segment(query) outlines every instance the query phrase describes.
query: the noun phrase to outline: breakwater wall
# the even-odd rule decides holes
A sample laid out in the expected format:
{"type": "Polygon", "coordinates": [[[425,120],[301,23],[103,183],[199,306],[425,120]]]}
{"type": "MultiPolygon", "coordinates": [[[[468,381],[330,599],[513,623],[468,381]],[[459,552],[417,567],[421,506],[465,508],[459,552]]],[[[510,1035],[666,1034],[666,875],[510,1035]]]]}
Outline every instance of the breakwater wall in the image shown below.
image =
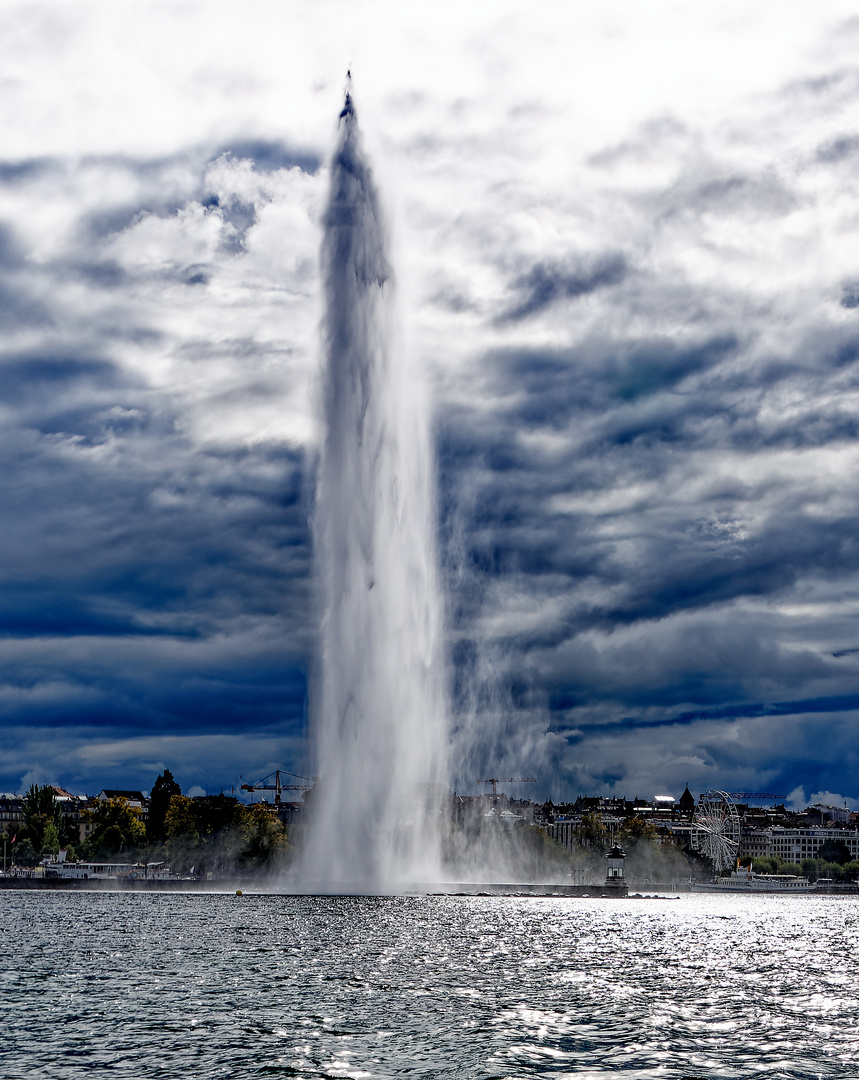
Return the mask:
{"type": "Polygon", "coordinates": [[[427,887],[426,891],[431,894],[446,895],[513,896],[597,897],[612,898],[624,897],[628,895],[628,886],[624,883],[615,885],[601,884],[582,885],[542,883],[464,883],[456,882],[427,887]]]}

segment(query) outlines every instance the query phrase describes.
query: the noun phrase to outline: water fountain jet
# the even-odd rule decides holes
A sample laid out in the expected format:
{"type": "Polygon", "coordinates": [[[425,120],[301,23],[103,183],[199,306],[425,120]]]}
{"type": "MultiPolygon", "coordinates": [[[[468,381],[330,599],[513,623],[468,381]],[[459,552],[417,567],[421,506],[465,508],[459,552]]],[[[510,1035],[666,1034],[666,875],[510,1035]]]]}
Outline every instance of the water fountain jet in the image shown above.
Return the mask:
{"type": "Polygon", "coordinates": [[[313,534],[321,612],[319,660],[312,690],[311,727],[318,783],[311,799],[300,865],[302,889],[329,892],[387,892],[440,879],[437,792],[444,773],[445,703],[441,653],[442,618],[435,539],[434,469],[423,380],[399,342],[394,313],[394,282],[379,199],[363,148],[349,79],[332,165],[321,257],[325,307],[323,323],[324,366],[320,407],[325,432],[318,465],[313,534]]]}

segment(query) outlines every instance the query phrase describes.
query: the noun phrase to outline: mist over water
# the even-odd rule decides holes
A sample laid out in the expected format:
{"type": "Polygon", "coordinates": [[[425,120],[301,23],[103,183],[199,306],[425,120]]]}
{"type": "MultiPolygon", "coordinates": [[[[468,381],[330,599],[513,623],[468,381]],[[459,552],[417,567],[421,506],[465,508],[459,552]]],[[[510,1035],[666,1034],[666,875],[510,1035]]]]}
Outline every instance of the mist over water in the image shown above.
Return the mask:
{"type": "Polygon", "coordinates": [[[325,433],[319,464],[313,532],[322,616],[319,663],[312,688],[311,726],[317,786],[310,796],[300,869],[302,887],[316,891],[379,891],[440,879],[437,805],[431,795],[444,774],[445,700],[441,646],[442,614],[435,545],[434,467],[423,381],[399,343],[394,308],[394,287],[379,200],[362,145],[353,98],[347,93],[332,164],[322,250],[324,298],[324,367],[321,407],[325,433]]]}

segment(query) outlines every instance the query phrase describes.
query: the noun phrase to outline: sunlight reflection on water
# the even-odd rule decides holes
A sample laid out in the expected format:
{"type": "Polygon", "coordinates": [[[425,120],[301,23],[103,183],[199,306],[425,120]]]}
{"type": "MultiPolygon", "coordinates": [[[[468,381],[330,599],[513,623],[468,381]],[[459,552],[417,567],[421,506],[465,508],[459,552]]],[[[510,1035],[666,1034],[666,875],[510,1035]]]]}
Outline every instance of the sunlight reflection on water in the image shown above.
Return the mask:
{"type": "Polygon", "coordinates": [[[691,896],[672,900],[626,901],[520,898],[312,898],[253,894],[0,893],[4,1037],[0,1042],[0,1076],[75,1079],[101,1070],[115,1077],[190,1078],[310,1077],[519,1078],[542,1076],[635,1080],[767,1076],[770,1080],[855,1077],[859,1037],[859,977],[856,961],[857,905],[853,898],[691,896]]]}

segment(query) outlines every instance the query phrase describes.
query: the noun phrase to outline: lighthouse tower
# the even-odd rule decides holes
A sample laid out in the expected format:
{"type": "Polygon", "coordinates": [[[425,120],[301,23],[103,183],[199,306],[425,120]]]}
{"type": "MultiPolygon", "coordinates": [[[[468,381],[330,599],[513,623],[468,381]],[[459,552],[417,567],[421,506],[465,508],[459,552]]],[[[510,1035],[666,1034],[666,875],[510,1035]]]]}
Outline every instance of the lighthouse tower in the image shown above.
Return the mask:
{"type": "Polygon", "coordinates": [[[616,889],[626,895],[627,887],[624,877],[624,860],[627,854],[616,844],[611,850],[606,853],[607,867],[605,884],[606,888],[616,889]]]}

